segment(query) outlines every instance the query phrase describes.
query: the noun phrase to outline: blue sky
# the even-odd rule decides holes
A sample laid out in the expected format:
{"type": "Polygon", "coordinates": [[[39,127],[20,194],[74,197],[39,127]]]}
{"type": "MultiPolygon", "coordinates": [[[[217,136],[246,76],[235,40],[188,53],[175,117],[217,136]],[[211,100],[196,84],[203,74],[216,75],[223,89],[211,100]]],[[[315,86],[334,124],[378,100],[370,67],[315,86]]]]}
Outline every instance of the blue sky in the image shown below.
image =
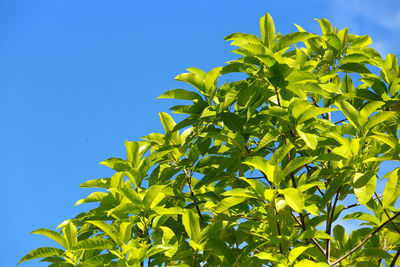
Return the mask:
{"type": "MultiPolygon", "coordinates": [[[[222,37],[234,32],[258,33],[258,19],[268,11],[273,17],[278,31],[285,34],[296,30],[293,23],[299,24],[309,31],[320,33],[316,18],[327,18],[339,28],[349,27],[351,33],[371,35],[374,47],[384,55],[390,52],[400,55],[400,2],[363,0],[305,1],[154,1],[50,0],[20,1],[0,0],[0,120],[3,126],[0,135],[0,175],[3,182],[3,189],[0,200],[4,204],[0,225],[2,240],[0,246],[2,266],[14,266],[18,260],[33,248],[53,245],[52,240],[28,234],[33,230],[41,227],[53,229],[61,222],[79,213],[81,208],[72,206],[78,199],[86,197],[91,191],[77,187],[85,180],[110,176],[111,172],[105,167],[97,165],[101,161],[113,156],[125,157],[124,140],[138,140],[149,133],[163,131],[157,114],[173,105],[171,101],[154,99],[165,91],[183,86],[173,78],[189,67],[197,67],[208,70],[234,58],[229,45],[222,37]]],[[[33,260],[21,266],[45,266],[33,260]]]]}

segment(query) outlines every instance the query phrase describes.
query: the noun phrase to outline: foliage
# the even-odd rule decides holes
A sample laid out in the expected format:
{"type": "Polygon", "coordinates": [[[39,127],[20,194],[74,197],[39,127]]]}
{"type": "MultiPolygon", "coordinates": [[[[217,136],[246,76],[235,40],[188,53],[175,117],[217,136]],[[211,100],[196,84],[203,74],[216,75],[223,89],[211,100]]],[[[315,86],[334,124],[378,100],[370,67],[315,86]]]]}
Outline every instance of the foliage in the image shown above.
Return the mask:
{"type": "Polygon", "coordinates": [[[98,206],[59,225],[60,232],[44,229],[37,230],[32,233],[48,236],[63,248],[38,248],[27,254],[20,262],[38,258],[52,266],[305,266],[377,266],[383,263],[394,267],[400,253],[400,212],[394,207],[400,191],[400,168],[394,169],[381,178],[377,174],[382,161],[400,161],[399,125],[400,79],[398,58],[391,53],[384,59],[370,46],[371,37],[349,34],[347,28],[339,31],[325,19],[318,20],[323,35],[313,34],[296,25],[298,31],[285,35],[276,33],[272,17],[268,13],[260,19],[261,38],[251,34],[235,33],[224,38],[239,48],[233,51],[241,57],[207,73],[197,68],[190,68],[175,79],[192,85],[196,90],[177,89],[166,92],[160,98],[190,100],[191,104],[172,106],[174,113],[188,115],[177,124],[168,113],[159,113],[165,133],[152,133],[135,142],[126,141],[127,159],[111,158],[100,163],[117,171],[112,177],[86,181],[81,188],[100,188],[76,204],[97,202],[98,206]],[[245,74],[247,78],[218,85],[217,80],[236,72],[245,74]],[[341,224],[345,219],[361,223],[360,227],[348,234],[341,224]],[[376,183],[388,179],[382,196],[375,193],[376,183]]]}

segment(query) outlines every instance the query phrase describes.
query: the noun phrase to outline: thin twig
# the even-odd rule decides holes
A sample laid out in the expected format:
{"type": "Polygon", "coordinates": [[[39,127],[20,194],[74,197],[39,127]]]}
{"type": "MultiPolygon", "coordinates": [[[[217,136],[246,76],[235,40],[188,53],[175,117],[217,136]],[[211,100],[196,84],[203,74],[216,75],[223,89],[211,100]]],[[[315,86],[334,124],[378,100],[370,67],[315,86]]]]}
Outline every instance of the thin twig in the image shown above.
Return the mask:
{"type": "Polygon", "coordinates": [[[336,125],[349,119],[346,118],[341,120],[340,120],[334,123],[336,125]]]}
{"type": "Polygon", "coordinates": [[[360,243],[344,255],[330,265],[333,266],[339,263],[357,250],[365,243],[371,238],[378,232],[387,224],[393,220],[400,215],[400,212],[398,212],[392,217],[377,228],[371,233],[360,243]]]}
{"type": "MultiPolygon", "coordinates": [[[[281,238],[281,233],[280,226],[278,218],[276,219],[277,227],[278,234],[281,238]]],[[[282,242],[281,243],[280,241],[279,246],[280,253],[283,253],[282,242]]],[[[277,216],[279,213],[277,209],[276,210],[276,206],[275,208],[274,206],[275,210],[277,216]]]]}
{"type": "MultiPolygon", "coordinates": [[[[191,182],[191,177],[186,170],[186,169],[183,168],[183,170],[185,174],[185,176],[187,180],[189,188],[191,195],[191,196],[195,197],[192,187],[191,182]]],[[[203,219],[203,217],[199,208],[197,204],[196,206],[196,209],[199,216],[202,221],[203,219]]]]}
{"type": "MultiPolygon", "coordinates": [[[[383,208],[383,205],[379,197],[375,191],[374,193],[375,195],[378,200],[378,201],[383,208]]],[[[396,225],[395,225],[393,221],[392,224],[398,233],[400,234],[400,232],[396,225]]],[[[384,212],[389,219],[390,217],[390,216],[386,210],[387,209],[383,209],[384,212]]]]}
{"type": "MultiPolygon", "coordinates": [[[[323,248],[318,242],[315,238],[311,238],[311,240],[323,254],[324,256],[326,252],[323,248]]],[[[304,226],[301,222],[293,212],[292,210],[291,214],[292,216],[304,231],[306,230],[305,225],[304,226]]]]}
{"type": "MultiPolygon", "coordinates": [[[[362,204],[358,203],[355,203],[353,204],[352,204],[343,208],[343,210],[359,206],[362,204]]],[[[373,200],[375,200],[382,197],[384,195],[380,195],[378,196],[373,198],[373,200]]]]}

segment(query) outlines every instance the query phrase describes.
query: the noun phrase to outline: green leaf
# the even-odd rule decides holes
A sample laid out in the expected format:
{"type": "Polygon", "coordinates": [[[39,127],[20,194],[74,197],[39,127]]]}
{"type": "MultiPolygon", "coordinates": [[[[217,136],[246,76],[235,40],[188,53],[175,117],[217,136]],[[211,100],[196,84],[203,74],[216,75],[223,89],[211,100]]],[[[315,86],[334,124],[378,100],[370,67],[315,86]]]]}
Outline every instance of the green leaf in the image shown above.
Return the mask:
{"type": "Polygon", "coordinates": [[[250,157],[247,157],[242,163],[253,167],[259,170],[263,173],[266,174],[268,173],[268,169],[269,163],[265,158],[258,156],[254,156],[250,157]]]}
{"type": "Polygon", "coordinates": [[[299,239],[303,239],[301,240],[313,238],[320,239],[329,239],[333,241],[333,238],[328,234],[322,231],[314,230],[305,230],[299,237],[299,239]]]}
{"type": "Polygon", "coordinates": [[[216,67],[218,68],[214,68],[209,72],[207,74],[204,81],[205,85],[205,88],[210,98],[213,99],[214,97],[215,92],[217,88],[217,79],[220,75],[222,68],[223,67],[216,67]]]}
{"type": "Polygon", "coordinates": [[[333,235],[337,244],[338,244],[339,249],[344,249],[345,244],[347,243],[348,237],[344,228],[344,227],[338,224],[334,227],[333,231],[333,235]]]}
{"type": "Polygon", "coordinates": [[[285,257],[281,254],[276,253],[264,252],[261,252],[254,254],[254,256],[262,260],[266,260],[274,262],[284,262],[286,261],[285,257]]]}
{"type": "Polygon", "coordinates": [[[134,204],[130,203],[122,203],[107,211],[107,215],[110,216],[116,214],[140,214],[141,210],[139,205],[134,204]]]}
{"type": "Polygon", "coordinates": [[[224,112],[219,115],[224,124],[225,125],[232,131],[242,132],[243,130],[243,123],[239,116],[233,113],[228,112],[224,112]]]}
{"type": "Polygon", "coordinates": [[[104,232],[106,234],[118,245],[121,243],[118,236],[118,231],[113,227],[115,226],[110,225],[105,222],[98,220],[92,220],[87,222],[94,225],[104,232]]]}
{"type": "Polygon", "coordinates": [[[77,230],[74,224],[70,221],[66,223],[62,229],[63,234],[64,232],[65,241],[66,239],[66,244],[68,249],[73,247],[78,242],[77,237],[77,230]]]}
{"type": "Polygon", "coordinates": [[[275,27],[273,20],[269,13],[266,13],[260,20],[260,28],[262,40],[265,45],[269,48],[271,49],[272,48],[276,38],[276,34],[275,27]]]}
{"type": "Polygon", "coordinates": [[[399,196],[400,188],[400,168],[398,168],[394,170],[385,175],[385,177],[389,177],[389,179],[385,186],[382,199],[382,208],[387,208],[395,203],[399,196]]]}
{"type": "Polygon", "coordinates": [[[277,41],[274,47],[274,52],[277,52],[296,43],[300,42],[304,42],[311,38],[315,38],[319,36],[316,35],[311,33],[305,32],[295,32],[284,36],[277,41]]]}
{"type": "Polygon", "coordinates": [[[361,127],[359,119],[361,115],[360,114],[349,102],[345,101],[340,101],[342,102],[337,103],[340,110],[344,113],[346,117],[353,126],[360,130],[361,128],[361,127]]]}
{"type": "Polygon", "coordinates": [[[372,172],[368,172],[364,174],[360,173],[356,173],[353,180],[354,192],[360,204],[366,204],[371,198],[375,191],[376,183],[376,175],[372,172]]]}
{"type": "Polygon", "coordinates": [[[387,120],[388,120],[396,115],[396,112],[390,111],[382,111],[370,117],[364,126],[365,130],[368,130],[377,125],[387,120]]]}
{"type": "Polygon", "coordinates": [[[321,201],[318,203],[319,207],[325,207],[329,200],[333,198],[334,194],[336,194],[336,193],[341,185],[342,185],[344,179],[344,175],[339,175],[333,178],[332,179],[321,201]]]}
{"type": "MultiPolygon", "coordinates": [[[[261,182],[260,182],[256,179],[249,179],[242,177],[239,178],[247,182],[254,190],[254,191],[258,193],[258,195],[262,197],[263,198],[265,198],[266,193],[267,195],[265,188],[261,182]]],[[[250,194],[248,196],[247,194],[244,196],[250,197],[254,197],[254,196],[250,194]]],[[[230,194],[228,193],[227,193],[228,195],[230,194]]],[[[229,191],[230,192],[233,190],[229,191]]]]}
{"type": "Polygon", "coordinates": [[[161,98],[178,99],[189,100],[193,100],[197,99],[202,100],[202,98],[198,93],[190,91],[183,89],[175,89],[168,91],[156,98],[161,98]]]}
{"type": "Polygon", "coordinates": [[[144,154],[150,146],[149,142],[144,141],[138,142],[133,142],[125,140],[125,145],[127,152],[127,158],[128,162],[132,165],[133,168],[138,168],[140,164],[141,159],[144,154]]]}
{"type": "Polygon", "coordinates": [[[313,161],[316,157],[297,157],[289,162],[285,168],[283,170],[281,176],[280,174],[281,179],[282,179],[291,173],[295,174],[298,170],[299,169],[304,168],[306,164],[308,164],[313,161]]]}
{"type": "Polygon", "coordinates": [[[159,114],[161,121],[162,124],[166,133],[168,133],[172,132],[171,139],[174,144],[177,145],[181,144],[181,142],[178,131],[174,131],[174,128],[176,124],[175,122],[169,114],[164,112],[160,112],[159,114]]]}
{"type": "Polygon", "coordinates": [[[361,36],[359,36],[351,34],[349,36],[349,42],[351,43],[351,47],[354,48],[361,48],[366,46],[372,43],[372,42],[371,38],[367,35],[361,36]]]}
{"type": "Polygon", "coordinates": [[[322,32],[324,35],[333,33],[333,31],[331,23],[327,19],[323,18],[324,19],[315,19],[319,22],[322,32]]]}
{"type": "MultiPolygon", "coordinates": [[[[179,75],[175,77],[175,80],[185,82],[193,86],[201,92],[204,92],[204,76],[200,72],[192,73],[184,73],[179,75]]],[[[194,71],[194,67],[193,69],[189,69],[192,71],[194,71]]]]}
{"type": "Polygon", "coordinates": [[[349,63],[368,63],[370,59],[368,56],[361,54],[356,53],[348,55],[347,55],[341,59],[340,63],[342,64],[349,63]]]}
{"type": "Polygon", "coordinates": [[[124,243],[127,243],[132,237],[132,227],[133,223],[129,222],[122,222],[119,226],[119,236],[120,240],[124,243]]]}
{"type": "Polygon", "coordinates": [[[299,262],[295,263],[294,267],[329,267],[330,265],[326,263],[322,262],[317,262],[305,259],[304,259],[299,262]]]}
{"type": "Polygon", "coordinates": [[[302,131],[298,130],[297,131],[300,136],[305,142],[307,146],[314,150],[316,149],[318,144],[317,137],[317,136],[313,134],[303,133],[302,131]]]}
{"type": "Polygon", "coordinates": [[[366,74],[371,73],[367,67],[366,68],[365,64],[357,63],[344,63],[346,64],[342,64],[338,69],[341,71],[349,73],[353,73],[366,74]]]}
{"type": "Polygon", "coordinates": [[[106,254],[103,254],[97,255],[86,260],[84,262],[82,265],[83,266],[93,267],[98,266],[105,266],[113,259],[113,255],[110,253],[106,254]]]}
{"type": "Polygon", "coordinates": [[[232,197],[227,197],[218,203],[215,209],[216,214],[217,213],[221,213],[227,210],[231,207],[241,203],[247,199],[247,197],[239,196],[230,196],[232,197]]]}
{"type": "Polygon", "coordinates": [[[113,242],[109,240],[101,238],[92,238],[90,239],[86,239],[79,241],[76,245],[72,247],[72,250],[92,250],[96,249],[105,250],[110,250],[114,249],[115,246],[113,242]]]}
{"type": "Polygon", "coordinates": [[[371,135],[368,136],[370,137],[380,141],[388,145],[392,148],[395,149],[398,143],[398,141],[392,137],[386,134],[381,134],[375,133],[371,135]]]}
{"type": "Polygon", "coordinates": [[[238,72],[250,74],[257,72],[259,70],[252,64],[236,62],[233,62],[223,67],[222,71],[221,72],[222,74],[226,74],[236,72],[238,72]]]}
{"type": "Polygon", "coordinates": [[[258,145],[255,149],[255,151],[257,151],[266,146],[270,143],[276,141],[281,135],[280,131],[276,129],[274,129],[271,131],[266,133],[261,139],[258,144],[258,145]]]}
{"type": "Polygon", "coordinates": [[[236,256],[231,248],[227,246],[227,245],[224,240],[218,239],[214,237],[210,237],[208,240],[207,244],[207,248],[211,250],[216,255],[224,257],[224,258],[229,264],[229,266],[233,266],[236,261],[236,256]]]}
{"type": "Polygon", "coordinates": [[[159,114],[161,121],[162,124],[166,133],[173,131],[176,124],[175,122],[169,114],[164,112],[160,112],[159,114]]]}
{"type": "Polygon", "coordinates": [[[165,185],[154,185],[149,188],[144,197],[143,202],[145,208],[148,209],[158,204],[161,199],[160,198],[158,202],[156,201],[155,201],[160,194],[161,194],[162,198],[164,198],[164,194],[162,194],[163,189],[167,186],[165,185]]]}
{"type": "Polygon", "coordinates": [[[38,248],[31,251],[22,258],[18,263],[19,264],[27,261],[30,260],[47,257],[56,256],[62,256],[64,253],[64,251],[58,248],[48,247],[40,247],[42,248],[38,248]]]}
{"type": "Polygon", "coordinates": [[[187,208],[182,216],[182,219],[183,225],[190,239],[191,239],[196,243],[200,241],[200,232],[201,232],[198,215],[192,210],[187,208]]]}
{"type": "Polygon", "coordinates": [[[234,33],[225,37],[224,39],[227,41],[231,40],[238,41],[245,43],[248,43],[262,45],[263,43],[261,39],[257,36],[252,34],[242,33],[234,33]]]}
{"type": "Polygon", "coordinates": [[[305,112],[312,107],[312,106],[309,101],[305,100],[302,100],[296,99],[290,103],[288,110],[289,108],[289,111],[295,119],[297,119],[305,112]]]}
{"type": "Polygon", "coordinates": [[[302,113],[298,118],[298,123],[303,123],[309,119],[314,118],[315,118],[321,114],[329,113],[330,112],[338,110],[334,108],[327,108],[315,107],[311,107],[302,113]]]}
{"type": "Polygon", "coordinates": [[[280,164],[282,160],[286,157],[289,152],[293,149],[294,145],[290,143],[288,143],[278,148],[278,150],[276,150],[269,161],[269,164],[272,165],[276,166],[280,164]]]}
{"type": "Polygon", "coordinates": [[[99,179],[93,179],[83,183],[79,186],[82,188],[101,188],[108,189],[110,184],[110,178],[101,178],[99,179]]]}
{"type": "Polygon", "coordinates": [[[138,193],[130,186],[125,186],[116,191],[116,192],[120,193],[126,198],[134,204],[141,206],[142,202],[142,199],[138,193]]]}
{"type": "Polygon", "coordinates": [[[379,248],[366,248],[361,250],[357,257],[377,257],[381,259],[390,259],[391,257],[391,255],[387,252],[386,251],[379,248]]]}
{"type": "Polygon", "coordinates": [[[287,189],[283,189],[282,192],[288,205],[294,210],[297,212],[302,212],[302,211],[304,208],[305,200],[302,194],[298,189],[294,188],[285,188],[287,189]]]}
{"type": "Polygon", "coordinates": [[[305,246],[299,246],[294,248],[290,250],[288,258],[289,260],[289,264],[293,264],[297,258],[301,255],[307,250],[312,247],[314,246],[310,244],[311,245],[305,246]]]}
{"type": "Polygon", "coordinates": [[[355,88],[352,81],[351,77],[346,73],[345,77],[344,77],[342,82],[341,87],[342,92],[346,93],[350,93],[351,94],[355,92],[355,88]]]}
{"type": "Polygon", "coordinates": [[[365,118],[369,118],[372,113],[376,112],[376,110],[385,104],[385,102],[379,101],[370,101],[364,106],[360,112],[360,115],[365,118]]]}
{"type": "Polygon", "coordinates": [[[381,223],[379,219],[373,215],[361,212],[355,212],[350,214],[349,214],[343,217],[343,220],[355,219],[360,220],[367,221],[372,223],[377,226],[381,223]]]}
{"type": "Polygon", "coordinates": [[[63,236],[59,233],[55,231],[41,228],[41,229],[34,230],[31,234],[40,234],[48,237],[52,239],[62,246],[62,247],[66,248],[67,246],[66,241],[63,236]]]}
{"type": "Polygon", "coordinates": [[[79,204],[94,202],[98,202],[102,201],[102,199],[108,195],[109,195],[109,193],[103,192],[93,192],[85,199],[81,199],[76,202],[74,206],[81,205],[79,204]]]}
{"type": "Polygon", "coordinates": [[[110,158],[99,163],[99,164],[104,165],[118,172],[123,171],[129,171],[131,168],[128,161],[124,160],[125,159],[116,158],[112,157],[114,158],[110,158]]]}
{"type": "Polygon", "coordinates": [[[152,208],[157,214],[162,215],[168,214],[169,215],[178,214],[182,214],[183,211],[182,208],[178,207],[169,207],[171,208],[157,207],[158,206],[152,208]]]}

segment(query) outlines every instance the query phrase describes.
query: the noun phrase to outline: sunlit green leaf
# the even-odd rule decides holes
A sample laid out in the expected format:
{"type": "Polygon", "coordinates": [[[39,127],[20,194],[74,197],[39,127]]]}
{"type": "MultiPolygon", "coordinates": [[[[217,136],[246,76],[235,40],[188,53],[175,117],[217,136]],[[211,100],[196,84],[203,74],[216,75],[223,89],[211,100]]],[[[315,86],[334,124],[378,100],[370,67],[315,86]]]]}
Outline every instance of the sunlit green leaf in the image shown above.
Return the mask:
{"type": "Polygon", "coordinates": [[[394,170],[384,176],[389,178],[387,183],[386,184],[383,194],[382,203],[383,208],[387,208],[391,205],[398,199],[400,190],[400,168],[398,168],[394,170]]]}
{"type": "Polygon", "coordinates": [[[303,196],[301,192],[298,189],[294,188],[285,188],[287,189],[283,189],[282,192],[284,195],[285,199],[287,203],[291,208],[297,212],[301,212],[304,208],[305,201],[303,196]]]}
{"type": "Polygon", "coordinates": [[[40,247],[42,248],[38,248],[31,251],[22,258],[18,263],[19,264],[25,262],[29,260],[47,257],[54,256],[60,256],[64,254],[64,251],[58,248],[48,247],[40,247]]]}

